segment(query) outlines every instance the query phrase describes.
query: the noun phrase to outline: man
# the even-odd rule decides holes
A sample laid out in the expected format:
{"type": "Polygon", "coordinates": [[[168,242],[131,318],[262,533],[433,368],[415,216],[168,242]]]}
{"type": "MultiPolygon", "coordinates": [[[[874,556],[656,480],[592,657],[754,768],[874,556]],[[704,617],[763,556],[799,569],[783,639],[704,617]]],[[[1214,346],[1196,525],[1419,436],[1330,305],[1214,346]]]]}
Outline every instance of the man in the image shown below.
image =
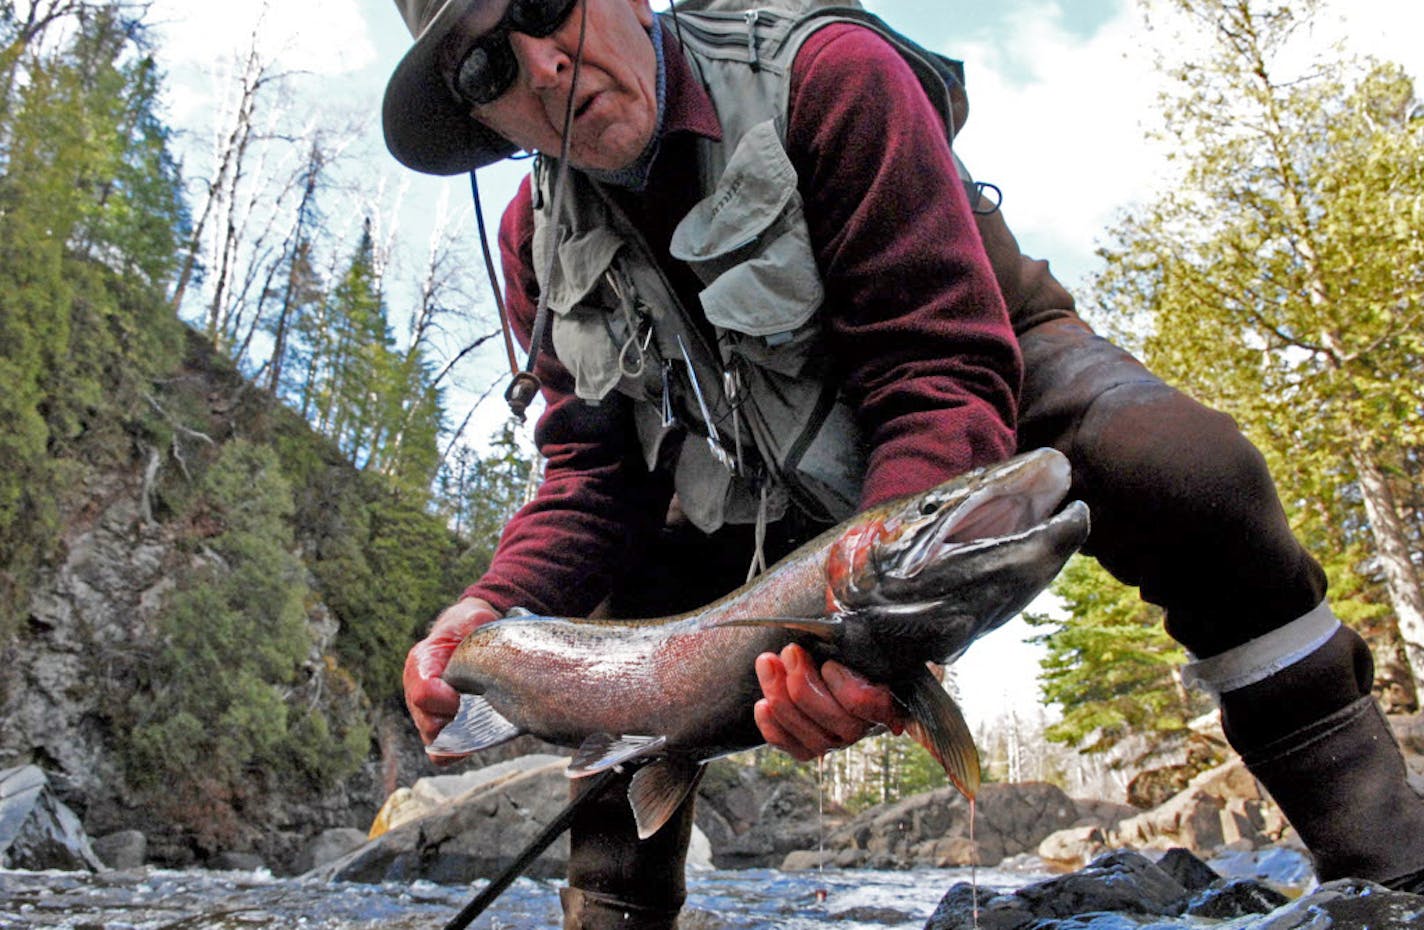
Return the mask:
{"type": "MultiPolygon", "coordinates": [[[[855,17],[655,17],[644,0],[397,0],[416,42],[391,79],[383,114],[391,152],[414,169],[447,174],[473,170],[523,148],[541,156],[504,217],[500,236],[511,319],[527,343],[543,298],[549,310],[537,367],[547,405],[536,436],[549,465],[538,496],[508,526],[491,568],[409,653],[406,700],[427,743],[455,711],[455,695],[438,677],[457,641],[513,605],[556,614],[654,615],[700,604],[736,585],[753,557],[770,559],[854,509],[919,489],[1022,448],[1052,445],[1068,454],[1096,527],[1086,549],[1168,614],[1168,630],[1198,658],[1183,674],[1220,696],[1227,733],[1314,851],[1322,878],[1356,875],[1406,886],[1424,881],[1424,804],[1407,786],[1398,750],[1372,700],[1369,651],[1329,613],[1322,570],[1293,539],[1262,459],[1226,417],[1192,402],[1090,331],[1045,265],[1022,256],[1002,217],[960,181],[949,145],[959,103],[888,35],[855,17]]],[[[683,900],[682,867],[692,804],[647,842],[637,843],[620,790],[585,806],[573,828],[566,927],[671,927],[683,900]]],[[[766,741],[804,760],[855,741],[874,723],[900,724],[890,697],[833,662],[819,669],[796,647],[756,661],[765,696],[753,710],[766,741]]]]}

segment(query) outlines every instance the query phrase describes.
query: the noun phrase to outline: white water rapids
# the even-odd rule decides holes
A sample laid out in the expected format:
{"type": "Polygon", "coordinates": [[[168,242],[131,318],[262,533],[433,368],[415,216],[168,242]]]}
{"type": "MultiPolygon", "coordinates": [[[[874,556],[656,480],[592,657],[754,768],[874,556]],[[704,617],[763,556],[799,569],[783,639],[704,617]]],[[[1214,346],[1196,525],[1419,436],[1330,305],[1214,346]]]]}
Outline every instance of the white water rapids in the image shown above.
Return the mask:
{"type": "MultiPolygon", "coordinates": [[[[274,878],[266,874],[141,869],[97,874],[0,871],[0,929],[49,928],[80,930],[245,930],[268,927],[295,930],[440,930],[485,883],[453,887],[425,882],[373,885],[274,878]]],[[[836,870],[796,872],[761,870],[689,872],[689,900],[679,927],[689,930],[806,930],[832,925],[841,930],[919,930],[950,886],[971,880],[969,869],[920,869],[905,871],[836,870]]],[[[558,883],[520,878],[472,926],[472,930],[541,930],[559,925],[558,883]]],[[[1017,873],[979,868],[980,891],[1012,889],[1044,877],[1043,873],[1017,873]]]]}

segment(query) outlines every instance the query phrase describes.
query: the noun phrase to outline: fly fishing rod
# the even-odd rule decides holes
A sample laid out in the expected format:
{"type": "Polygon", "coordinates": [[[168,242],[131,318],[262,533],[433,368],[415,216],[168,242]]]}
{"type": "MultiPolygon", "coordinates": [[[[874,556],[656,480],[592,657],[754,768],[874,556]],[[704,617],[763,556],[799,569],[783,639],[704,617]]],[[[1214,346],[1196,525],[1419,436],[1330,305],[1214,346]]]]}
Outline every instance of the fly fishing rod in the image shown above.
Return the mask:
{"type": "Polygon", "coordinates": [[[569,828],[578,809],[589,800],[598,796],[610,781],[618,774],[616,769],[610,768],[593,777],[584,791],[570,801],[552,821],[528,844],[505,870],[498,875],[450,921],[445,925],[444,930],[463,930],[491,904],[518,877],[524,872],[541,853],[569,828]]]}

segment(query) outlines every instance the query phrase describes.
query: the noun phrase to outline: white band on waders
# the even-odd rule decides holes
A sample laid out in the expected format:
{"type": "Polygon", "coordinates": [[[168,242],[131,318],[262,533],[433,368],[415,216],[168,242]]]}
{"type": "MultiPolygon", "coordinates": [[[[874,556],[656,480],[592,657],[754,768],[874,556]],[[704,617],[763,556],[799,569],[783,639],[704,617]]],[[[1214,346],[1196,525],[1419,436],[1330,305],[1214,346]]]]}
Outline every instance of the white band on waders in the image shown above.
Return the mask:
{"type": "Polygon", "coordinates": [[[1299,618],[1271,632],[1218,655],[1186,664],[1181,669],[1182,683],[1189,688],[1195,687],[1217,696],[1252,685],[1300,661],[1318,650],[1342,626],[1327,603],[1323,600],[1317,607],[1299,618]]]}

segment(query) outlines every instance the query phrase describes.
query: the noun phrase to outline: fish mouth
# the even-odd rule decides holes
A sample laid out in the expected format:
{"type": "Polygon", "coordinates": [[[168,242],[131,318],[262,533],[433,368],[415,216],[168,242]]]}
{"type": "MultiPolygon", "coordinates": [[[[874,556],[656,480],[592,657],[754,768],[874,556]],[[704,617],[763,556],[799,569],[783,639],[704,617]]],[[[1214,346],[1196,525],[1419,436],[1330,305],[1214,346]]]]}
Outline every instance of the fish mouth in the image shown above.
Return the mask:
{"type": "MultiPolygon", "coordinates": [[[[983,470],[963,499],[926,515],[935,517],[917,531],[892,565],[884,567],[883,577],[901,580],[913,579],[931,565],[978,548],[1004,545],[1036,534],[1054,534],[1083,525],[1082,535],[1086,535],[1087,506],[1076,501],[1060,510],[1071,486],[1071,468],[1066,457],[1054,449],[1040,449],[983,470]]],[[[932,507],[932,500],[921,506],[932,507]]]]}

